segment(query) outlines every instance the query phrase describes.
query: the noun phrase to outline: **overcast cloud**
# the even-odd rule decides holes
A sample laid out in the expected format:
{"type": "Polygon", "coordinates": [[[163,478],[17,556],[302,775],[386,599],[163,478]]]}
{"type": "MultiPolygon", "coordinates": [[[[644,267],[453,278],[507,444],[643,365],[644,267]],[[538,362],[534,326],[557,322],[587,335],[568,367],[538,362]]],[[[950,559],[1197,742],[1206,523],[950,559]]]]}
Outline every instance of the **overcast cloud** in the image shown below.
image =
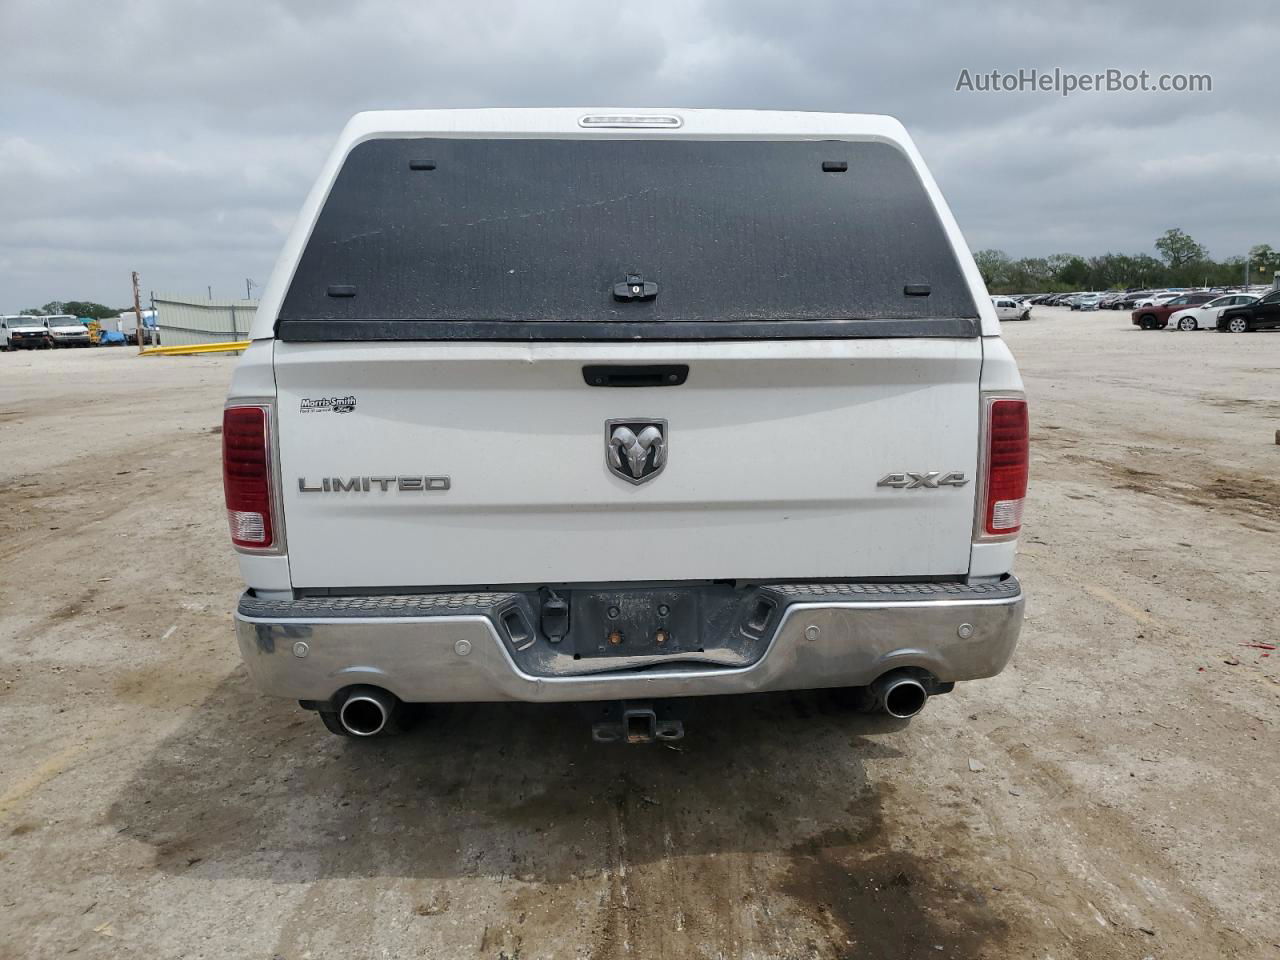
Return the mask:
{"type": "Polygon", "coordinates": [[[1165,228],[1180,225],[1222,259],[1263,241],[1280,247],[1280,134],[1274,77],[1280,40],[1280,7],[1273,0],[1020,3],[694,0],[607,4],[574,0],[529,3],[300,0],[0,0],[0,35],[6,39],[0,98],[0,311],[11,312],[56,298],[97,300],[117,307],[129,300],[128,271],[138,269],[145,290],[243,296],[245,277],[265,283],[282,240],[333,139],[351,113],[373,108],[528,105],[709,106],[878,112],[895,115],[912,131],[974,249],[996,246],[1013,255],[1147,251],[1165,228]],[[1079,73],[1117,69],[1211,74],[1210,93],[955,93],[959,73],[1056,68],[1079,73]]]}

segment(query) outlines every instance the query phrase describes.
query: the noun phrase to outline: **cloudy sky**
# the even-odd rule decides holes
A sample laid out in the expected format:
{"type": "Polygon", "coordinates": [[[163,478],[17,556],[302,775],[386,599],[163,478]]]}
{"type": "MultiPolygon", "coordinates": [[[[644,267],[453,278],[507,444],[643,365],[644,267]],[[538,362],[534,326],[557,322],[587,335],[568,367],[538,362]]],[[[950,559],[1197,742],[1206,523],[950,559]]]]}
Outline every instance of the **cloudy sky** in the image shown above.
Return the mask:
{"type": "Polygon", "coordinates": [[[9,312],[55,299],[91,299],[119,306],[129,300],[128,271],[139,270],[145,290],[243,296],[245,277],[265,283],[282,240],[334,137],[349,115],[362,109],[504,105],[720,106],[889,113],[912,131],[974,249],[996,246],[1013,255],[1144,251],[1169,226],[1181,226],[1222,259],[1263,241],[1280,247],[1280,110],[1274,77],[1280,43],[1280,7],[1272,0],[1093,2],[923,2],[700,0],[494,2],[473,0],[0,0],[4,61],[0,95],[0,311],[9,312]],[[1212,93],[956,93],[960,73],[1056,68],[1082,74],[1108,70],[1209,73],[1212,93]]]}

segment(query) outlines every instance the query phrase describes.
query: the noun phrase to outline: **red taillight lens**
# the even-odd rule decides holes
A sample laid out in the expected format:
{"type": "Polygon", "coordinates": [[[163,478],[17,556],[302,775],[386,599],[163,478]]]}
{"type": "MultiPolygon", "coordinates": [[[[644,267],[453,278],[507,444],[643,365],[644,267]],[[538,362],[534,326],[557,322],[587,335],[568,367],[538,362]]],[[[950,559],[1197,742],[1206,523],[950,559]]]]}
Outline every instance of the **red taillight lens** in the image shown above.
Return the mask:
{"type": "Polygon", "coordinates": [[[1020,530],[1029,470],[1029,434],[1027,404],[1024,398],[994,398],[987,403],[987,449],[985,453],[985,502],[983,507],[982,534],[988,537],[1002,537],[1014,535],[1020,530]]]}
{"type": "Polygon", "coordinates": [[[232,541],[238,547],[268,549],[274,546],[270,465],[269,420],[267,408],[259,406],[235,406],[224,409],[223,434],[223,474],[225,499],[232,541]]]}

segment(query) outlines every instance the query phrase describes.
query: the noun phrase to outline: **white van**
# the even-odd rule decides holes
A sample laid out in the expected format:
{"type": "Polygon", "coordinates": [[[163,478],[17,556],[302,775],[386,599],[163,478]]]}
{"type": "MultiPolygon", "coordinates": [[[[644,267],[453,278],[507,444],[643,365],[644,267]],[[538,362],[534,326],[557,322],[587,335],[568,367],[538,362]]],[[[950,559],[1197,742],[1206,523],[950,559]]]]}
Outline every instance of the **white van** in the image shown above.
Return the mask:
{"type": "Polygon", "coordinates": [[[3,335],[3,348],[7,350],[28,349],[47,349],[53,346],[52,337],[43,317],[23,315],[0,316],[0,331],[3,335]]]}

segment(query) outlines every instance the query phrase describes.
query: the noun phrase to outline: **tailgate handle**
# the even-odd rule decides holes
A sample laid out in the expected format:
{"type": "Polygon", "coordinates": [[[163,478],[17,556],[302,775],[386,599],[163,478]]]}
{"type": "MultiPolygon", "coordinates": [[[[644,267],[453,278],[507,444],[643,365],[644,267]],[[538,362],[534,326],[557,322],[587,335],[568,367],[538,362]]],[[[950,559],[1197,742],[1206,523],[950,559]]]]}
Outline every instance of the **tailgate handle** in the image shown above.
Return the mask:
{"type": "Polygon", "coordinates": [[[587,385],[598,387],[654,387],[682,385],[687,380],[689,369],[688,364],[670,364],[668,365],[589,365],[583,367],[583,377],[587,385]]]}

